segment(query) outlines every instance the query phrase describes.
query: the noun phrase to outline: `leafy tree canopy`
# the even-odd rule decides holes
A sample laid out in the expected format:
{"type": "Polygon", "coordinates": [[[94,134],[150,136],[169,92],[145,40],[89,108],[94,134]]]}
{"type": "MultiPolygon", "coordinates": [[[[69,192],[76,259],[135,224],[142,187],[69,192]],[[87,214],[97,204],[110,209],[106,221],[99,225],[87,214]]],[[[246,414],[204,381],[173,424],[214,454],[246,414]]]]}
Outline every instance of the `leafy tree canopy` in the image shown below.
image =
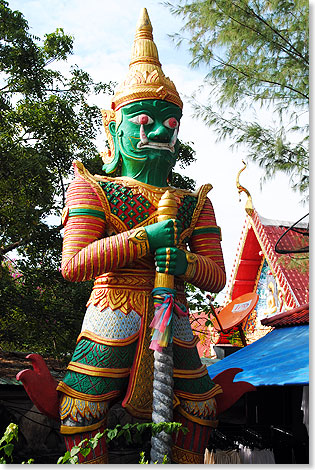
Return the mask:
{"type": "Polygon", "coordinates": [[[203,119],[206,124],[214,128],[219,138],[232,138],[233,145],[246,144],[249,157],[265,169],[265,177],[269,178],[279,171],[284,172],[290,176],[293,188],[299,191],[307,198],[309,176],[307,143],[308,137],[308,127],[307,116],[309,96],[309,83],[308,74],[309,56],[308,33],[308,2],[303,0],[207,0],[164,2],[174,15],[180,16],[184,23],[181,33],[173,35],[174,42],[178,45],[187,40],[192,59],[191,66],[205,65],[208,70],[205,81],[210,87],[206,103],[199,104],[194,98],[195,115],[203,119]],[[273,119],[266,118],[265,112],[259,119],[259,112],[268,109],[273,119]]]}
{"type": "Polygon", "coordinates": [[[7,2],[0,0],[0,153],[1,157],[0,178],[0,218],[1,232],[0,253],[2,262],[0,276],[0,295],[1,315],[0,334],[1,346],[8,349],[32,350],[46,354],[59,354],[72,348],[77,334],[91,286],[87,283],[82,285],[70,285],[64,281],[59,271],[62,243],[60,216],[64,204],[67,184],[72,177],[72,160],[79,159],[85,163],[91,172],[101,172],[101,160],[95,145],[95,138],[102,124],[100,111],[97,106],[89,104],[90,95],[100,93],[112,93],[114,84],[94,83],[89,74],[75,66],[71,68],[63,76],[55,67],[56,61],[65,61],[72,52],[73,38],[65,34],[61,28],[41,39],[30,34],[28,24],[21,12],[11,10],[7,2]],[[11,263],[7,256],[18,253],[15,263],[11,263]]]}

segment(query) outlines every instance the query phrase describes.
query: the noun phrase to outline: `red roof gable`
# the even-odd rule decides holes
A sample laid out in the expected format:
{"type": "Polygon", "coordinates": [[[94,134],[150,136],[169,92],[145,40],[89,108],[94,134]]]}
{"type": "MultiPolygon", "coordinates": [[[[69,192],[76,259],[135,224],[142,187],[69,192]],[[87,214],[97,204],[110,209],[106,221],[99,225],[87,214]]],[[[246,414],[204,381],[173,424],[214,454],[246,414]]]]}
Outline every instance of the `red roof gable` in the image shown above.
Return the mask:
{"type": "Polygon", "coordinates": [[[304,324],[309,324],[309,304],[306,304],[294,309],[279,314],[272,317],[261,320],[261,323],[264,325],[273,327],[277,328],[304,324]]]}
{"type": "MultiPolygon", "coordinates": [[[[279,284],[284,291],[286,299],[286,303],[289,308],[294,308],[307,303],[309,300],[309,273],[295,268],[288,268],[282,260],[289,259],[287,255],[281,255],[275,252],[275,247],[276,243],[280,237],[292,224],[284,222],[272,221],[262,218],[254,209],[251,214],[247,216],[245,224],[237,252],[230,280],[228,286],[228,301],[232,300],[245,293],[254,291],[264,256],[273,274],[278,280],[279,284]]],[[[294,247],[300,242],[298,238],[303,236],[289,231],[286,237],[286,243],[290,246],[294,247]]]]}
{"type": "Polygon", "coordinates": [[[240,258],[235,262],[236,272],[235,271],[236,276],[234,280],[231,301],[246,293],[254,291],[257,273],[261,264],[262,259],[260,254],[261,248],[254,231],[252,227],[248,227],[244,241],[243,249],[240,258]]]}

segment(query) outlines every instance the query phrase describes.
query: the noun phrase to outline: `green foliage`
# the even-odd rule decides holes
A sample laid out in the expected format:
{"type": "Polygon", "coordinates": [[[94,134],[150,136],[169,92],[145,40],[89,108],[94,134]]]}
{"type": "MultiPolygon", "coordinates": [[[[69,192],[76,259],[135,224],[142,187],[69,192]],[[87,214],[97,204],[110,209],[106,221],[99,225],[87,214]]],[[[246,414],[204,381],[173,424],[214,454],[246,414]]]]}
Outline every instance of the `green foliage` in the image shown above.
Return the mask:
{"type": "MultiPolygon", "coordinates": [[[[179,149],[177,161],[180,169],[184,169],[185,168],[196,161],[195,154],[196,153],[192,146],[195,144],[192,142],[185,142],[179,141],[179,149]]],[[[172,171],[169,178],[170,184],[175,187],[183,189],[187,189],[194,190],[196,185],[195,181],[188,177],[184,176],[177,172],[172,171]]]]}
{"type": "Polygon", "coordinates": [[[15,423],[10,423],[6,429],[4,434],[0,440],[0,452],[4,453],[6,457],[0,457],[0,464],[4,464],[8,462],[4,459],[9,458],[10,462],[13,460],[12,455],[14,448],[13,440],[18,440],[18,427],[15,423]]]}
{"type": "Polygon", "coordinates": [[[200,289],[189,283],[185,283],[185,290],[187,297],[189,310],[192,312],[204,312],[210,317],[212,310],[211,305],[214,307],[214,308],[218,308],[219,306],[215,300],[217,294],[210,294],[205,291],[200,289]],[[210,306],[210,298],[211,300],[211,304],[210,306]]]}
{"type": "Polygon", "coordinates": [[[173,35],[174,41],[178,45],[187,40],[192,59],[191,66],[204,66],[207,71],[205,83],[209,88],[207,103],[199,104],[195,98],[191,99],[195,107],[195,115],[214,128],[219,138],[223,139],[230,137],[235,145],[245,144],[249,157],[265,169],[265,178],[270,178],[280,171],[290,175],[292,187],[306,196],[308,185],[308,124],[306,118],[309,99],[309,84],[308,73],[309,61],[308,22],[309,8],[307,0],[234,0],[197,0],[186,2],[180,0],[176,2],[164,2],[173,14],[182,18],[184,25],[180,33],[173,35]],[[266,119],[265,109],[268,109],[271,117],[266,119]]]}
{"type": "Polygon", "coordinates": [[[75,284],[67,282],[60,274],[59,270],[51,266],[49,260],[44,260],[38,267],[28,266],[27,262],[19,262],[20,271],[15,270],[14,264],[7,262],[0,265],[0,303],[2,310],[2,316],[0,322],[0,339],[1,347],[5,350],[16,350],[28,352],[36,352],[46,356],[61,357],[74,349],[77,336],[80,330],[85,308],[92,286],[91,282],[75,284]]]}
{"type": "MultiPolygon", "coordinates": [[[[211,329],[208,328],[213,326],[212,317],[213,319],[213,310],[218,308],[221,306],[215,301],[217,294],[210,294],[198,288],[191,284],[187,283],[185,285],[185,291],[187,296],[190,315],[190,322],[193,330],[199,337],[202,345],[207,338],[213,343],[214,341],[211,329]],[[200,313],[206,314],[207,318],[205,322],[200,323],[198,317],[200,313]]],[[[230,338],[228,339],[237,344],[240,339],[238,331],[233,331],[230,338]]]]}
{"type": "MultiPolygon", "coordinates": [[[[149,464],[149,461],[147,460],[145,460],[145,454],[144,452],[140,452],[140,457],[139,464],[149,464]]],[[[162,464],[167,464],[169,463],[168,459],[166,455],[164,455],[163,459],[162,464]]],[[[155,463],[154,461],[154,464],[158,464],[157,460],[155,463]]]]}
{"type": "MultiPolygon", "coordinates": [[[[106,435],[106,443],[123,437],[124,441],[128,443],[133,443],[141,442],[141,436],[146,430],[150,429],[153,435],[155,435],[163,431],[170,434],[180,429],[185,435],[189,430],[186,428],[182,427],[182,424],[173,422],[172,423],[162,422],[160,423],[141,423],[127,424],[123,426],[119,425],[112,429],[106,429],[101,433],[97,433],[92,439],[84,439],[76,446],[75,446],[63,456],[58,459],[57,464],[75,464],[79,462],[78,454],[80,453],[85,456],[90,453],[91,449],[95,449],[99,440],[106,435]]],[[[138,463],[146,464],[144,452],[140,452],[140,462],[138,463]]],[[[167,463],[167,458],[165,455],[162,463],[167,463]]]]}
{"type": "Polygon", "coordinates": [[[0,180],[0,226],[0,305],[1,309],[0,330],[1,347],[7,349],[33,350],[45,354],[61,355],[68,352],[74,345],[91,287],[89,283],[82,285],[70,285],[64,281],[59,270],[61,259],[62,238],[61,212],[64,205],[67,185],[73,176],[72,161],[79,158],[91,172],[100,173],[102,164],[95,145],[95,139],[102,125],[101,114],[97,106],[89,104],[91,95],[101,93],[112,93],[113,84],[95,83],[87,73],[75,66],[69,69],[64,77],[55,67],[56,61],[64,61],[72,53],[73,38],[65,34],[61,28],[41,39],[29,33],[29,25],[21,12],[11,10],[7,1],[0,0],[0,153],[1,157],[0,180]],[[11,261],[15,255],[17,249],[17,258],[13,266],[11,261]]]}
{"type": "MultiPolygon", "coordinates": [[[[126,442],[141,442],[141,436],[146,430],[150,430],[154,436],[162,431],[170,434],[180,429],[185,435],[189,430],[180,423],[174,422],[168,422],[154,423],[141,423],[127,424],[123,426],[119,425],[112,429],[105,429],[102,433],[98,432],[92,439],[84,439],[77,445],[72,447],[71,451],[68,451],[58,459],[57,464],[78,464],[79,460],[79,453],[85,457],[92,451],[90,450],[96,448],[100,439],[105,436],[107,443],[120,437],[124,438],[126,442]]],[[[12,456],[14,448],[13,440],[18,440],[18,425],[10,422],[3,436],[0,440],[0,452],[2,452],[12,461],[12,456]]],[[[140,452],[140,463],[146,464],[144,452],[140,452]]],[[[8,463],[4,457],[0,457],[0,464],[8,463]]],[[[168,464],[167,456],[164,456],[162,464],[168,464]]],[[[35,459],[30,459],[26,462],[21,463],[33,464],[35,459]]]]}
{"type": "MultiPolygon", "coordinates": [[[[185,289],[188,299],[188,305],[191,313],[190,317],[190,321],[193,330],[198,335],[202,344],[207,338],[212,342],[214,342],[211,329],[208,328],[213,326],[213,313],[214,309],[218,309],[220,306],[215,300],[217,294],[208,294],[204,291],[186,282],[185,289]],[[207,319],[204,323],[200,324],[198,318],[198,313],[202,313],[201,312],[207,315],[207,319]]],[[[243,345],[240,334],[237,328],[233,328],[228,336],[228,339],[230,343],[236,346],[241,346],[243,345]]],[[[243,333],[246,339],[246,332],[243,333]]]]}

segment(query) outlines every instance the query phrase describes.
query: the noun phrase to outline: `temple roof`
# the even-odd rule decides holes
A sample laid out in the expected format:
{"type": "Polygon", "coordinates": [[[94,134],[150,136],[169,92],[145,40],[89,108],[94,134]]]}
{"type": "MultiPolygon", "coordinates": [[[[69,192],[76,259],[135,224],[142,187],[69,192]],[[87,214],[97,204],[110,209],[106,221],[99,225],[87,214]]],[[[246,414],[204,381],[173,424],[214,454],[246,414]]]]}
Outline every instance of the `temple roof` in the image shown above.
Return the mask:
{"type": "MultiPolygon", "coordinates": [[[[228,283],[226,303],[227,303],[245,293],[255,291],[263,260],[266,259],[272,273],[285,293],[286,303],[289,308],[296,308],[309,302],[309,275],[308,271],[304,272],[302,269],[289,267],[287,262],[290,260],[290,255],[285,255],[276,253],[275,246],[281,235],[283,235],[288,228],[293,225],[293,222],[266,219],[262,217],[253,209],[251,214],[247,214],[232,270],[232,274],[228,283]]],[[[299,233],[293,231],[289,231],[286,236],[286,243],[292,247],[302,242],[303,234],[304,230],[306,235],[308,232],[307,224],[300,223],[299,226],[299,233]]]]}
{"type": "Polygon", "coordinates": [[[291,326],[301,325],[309,323],[309,304],[306,304],[292,310],[280,313],[280,314],[261,320],[261,323],[266,326],[269,326],[277,328],[291,326]]]}

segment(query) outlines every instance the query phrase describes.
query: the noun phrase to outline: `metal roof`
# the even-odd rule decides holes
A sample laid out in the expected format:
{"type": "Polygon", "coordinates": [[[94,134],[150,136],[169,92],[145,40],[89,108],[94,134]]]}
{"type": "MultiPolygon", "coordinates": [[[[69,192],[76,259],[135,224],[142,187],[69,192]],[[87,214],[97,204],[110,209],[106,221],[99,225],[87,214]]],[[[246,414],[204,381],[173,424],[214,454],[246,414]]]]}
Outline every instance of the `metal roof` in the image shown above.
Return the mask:
{"type": "Polygon", "coordinates": [[[307,304],[299,307],[273,316],[260,321],[264,325],[273,327],[278,328],[285,326],[289,326],[307,324],[309,323],[309,304],[307,304]]]}
{"type": "Polygon", "coordinates": [[[243,372],[238,373],[235,378],[235,382],[242,381],[246,381],[255,386],[288,385],[305,385],[309,383],[309,325],[298,326],[275,329],[260,339],[223,359],[207,368],[209,374],[212,379],[221,372],[229,368],[242,368],[243,372]]]}
{"type": "MultiPolygon", "coordinates": [[[[309,299],[309,275],[308,271],[303,272],[299,267],[294,268],[288,267],[283,263],[279,263],[279,267],[287,280],[297,300],[299,305],[307,303],[309,299]]],[[[264,230],[271,245],[273,250],[273,253],[278,261],[281,257],[284,261],[284,256],[275,253],[274,248],[277,242],[280,237],[285,231],[285,227],[279,226],[264,226],[264,230]]],[[[294,248],[296,246],[298,235],[293,232],[287,233],[287,244],[290,248],[294,248]]]]}

